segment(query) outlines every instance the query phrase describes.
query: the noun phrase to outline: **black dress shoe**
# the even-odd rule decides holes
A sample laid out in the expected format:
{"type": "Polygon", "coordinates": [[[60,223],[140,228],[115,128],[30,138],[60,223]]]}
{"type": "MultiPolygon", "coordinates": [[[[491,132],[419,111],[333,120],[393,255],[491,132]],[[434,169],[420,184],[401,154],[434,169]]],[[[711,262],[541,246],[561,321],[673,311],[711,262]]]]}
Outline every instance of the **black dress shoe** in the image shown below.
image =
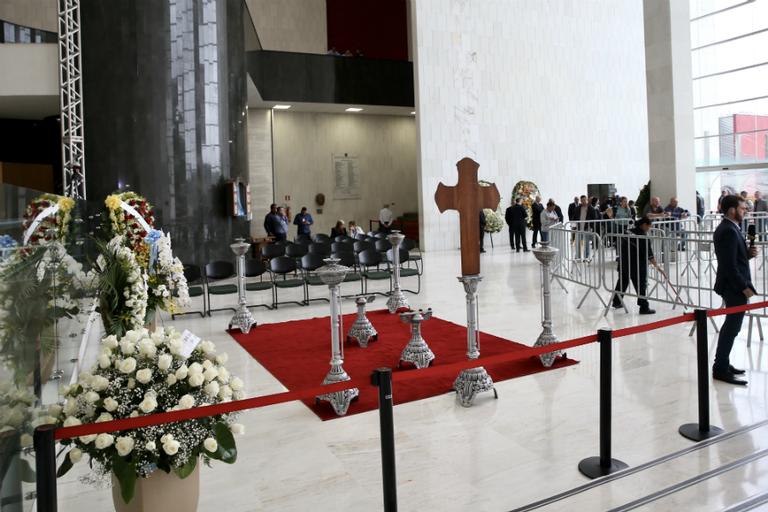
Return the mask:
{"type": "Polygon", "coordinates": [[[639,314],[644,315],[649,315],[654,314],[657,312],[655,310],[648,308],[641,308],[639,312],[639,314]]]}
{"type": "Polygon", "coordinates": [[[713,379],[728,383],[730,384],[746,386],[748,382],[745,380],[737,378],[733,373],[729,372],[724,372],[722,373],[718,372],[713,374],[713,379]]]}
{"type": "Polygon", "coordinates": [[[530,252],[529,249],[524,249],[523,252],[530,252]]]}
{"type": "Polygon", "coordinates": [[[736,375],[740,375],[745,374],[745,370],[736,368],[731,365],[729,365],[729,370],[732,374],[736,375]]]}

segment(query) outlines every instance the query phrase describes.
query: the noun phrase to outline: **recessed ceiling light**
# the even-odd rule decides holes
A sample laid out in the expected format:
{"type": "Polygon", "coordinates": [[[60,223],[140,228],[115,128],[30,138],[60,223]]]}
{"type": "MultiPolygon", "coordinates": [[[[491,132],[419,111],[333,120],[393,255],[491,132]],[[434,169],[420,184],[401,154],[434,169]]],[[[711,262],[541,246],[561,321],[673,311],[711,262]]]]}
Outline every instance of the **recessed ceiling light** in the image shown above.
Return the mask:
{"type": "Polygon", "coordinates": [[[291,105],[276,105],[271,108],[278,110],[286,110],[291,108],[291,105]]]}
{"type": "Polygon", "coordinates": [[[360,112],[364,110],[361,108],[354,107],[350,107],[345,110],[347,112],[360,112]]]}
{"type": "Polygon", "coordinates": [[[415,115],[416,113],[417,112],[413,111],[409,113],[412,115],[415,115]]]}

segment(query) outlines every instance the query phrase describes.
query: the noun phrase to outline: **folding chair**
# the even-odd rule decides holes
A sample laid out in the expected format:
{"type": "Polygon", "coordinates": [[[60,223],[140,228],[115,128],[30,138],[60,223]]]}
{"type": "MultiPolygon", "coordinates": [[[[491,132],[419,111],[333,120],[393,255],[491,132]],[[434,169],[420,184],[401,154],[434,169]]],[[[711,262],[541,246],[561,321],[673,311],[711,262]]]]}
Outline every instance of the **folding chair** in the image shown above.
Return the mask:
{"type": "MultiPolygon", "coordinates": [[[[273,285],[271,281],[264,281],[263,277],[267,270],[263,262],[258,259],[245,259],[245,265],[244,274],[246,278],[246,296],[248,291],[260,291],[271,290],[273,285]],[[249,278],[255,278],[258,277],[259,281],[248,281],[249,278]]],[[[256,304],[248,304],[248,307],[264,307],[268,309],[272,309],[272,305],[261,303],[256,304]]]]}
{"type": "MultiPolygon", "coordinates": [[[[358,254],[358,260],[360,268],[360,272],[363,279],[363,294],[368,293],[368,282],[371,280],[389,280],[389,294],[392,289],[391,274],[389,269],[385,270],[379,269],[382,262],[382,257],[380,253],[374,249],[366,249],[358,254]]],[[[380,292],[369,292],[385,296],[388,296],[388,293],[380,292]]]]}
{"type": "Polygon", "coordinates": [[[206,287],[206,294],[208,301],[208,309],[207,313],[209,317],[213,311],[220,311],[229,310],[236,311],[236,307],[228,307],[212,309],[211,295],[222,295],[237,294],[238,290],[237,285],[232,283],[213,285],[212,282],[232,279],[236,277],[234,265],[230,262],[226,261],[215,261],[206,264],[204,270],[206,287]]]}
{"type": "Polygon", "coordinates": [[[186,312],[172,314],[170,318],[175,319],[175,317],[189,314],[198,313],[201,317],[205,317],[207,309],[206,308],[206,297],[205,282],[200,268],[196,265],[188,264],[184,264],[183,269],[184,275],[187,281],[189,295],[190,299],[196,297],[202,297],[203,307],[203,311],[184,311],[186,312]]]}
{"type": "Polygon", "coordinates": [[[301,258],[301,267],[303,272],[305,287],[305,303],[309,305],[309,302],[321,300],[328,302],[328,298],[322,297],[311,299],[309,291],[310,287],[317,286],[326,286],[326,285],[315,272],[318,269],[325,265],[324,258],[317,254],[308,254],[301,258]]]}
{"type": "Polygon", "coordinates": [[[295,303],[299,305],[306,305],[306,291],[305,282],[303,277],[296,276],[298,270],[295,260],[287,256],[279,256],[270,260],[269,265],[269,271],[272,277],[273,301],[273,309],[277,309],[279,304],[295,303]],[[281,289],[296,288],[301,286],[303,294],[302,301],[291,301],[279,302],[277,289],[281,289]],[[287,276],[292,273],[295,277],[289,279],[287,276]]]}

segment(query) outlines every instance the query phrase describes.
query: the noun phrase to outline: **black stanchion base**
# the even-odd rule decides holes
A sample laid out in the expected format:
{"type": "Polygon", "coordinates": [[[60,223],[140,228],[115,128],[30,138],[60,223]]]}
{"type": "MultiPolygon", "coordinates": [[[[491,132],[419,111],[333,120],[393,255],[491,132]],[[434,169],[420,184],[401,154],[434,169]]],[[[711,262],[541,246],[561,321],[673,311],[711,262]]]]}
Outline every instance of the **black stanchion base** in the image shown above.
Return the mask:
{"type": "Polygon", "coordinates": [[[585,458],[579,463],[578,468],[581,473],[591,479],[599,478],[630,467],[625,463],[616,459],[610,459],[611,463],[609,467],[605,467],[601,465],[599,456],[585,458]]]}
{"type": "Polygon", "coordinates": [[[724,429],[710,425],[707,431],[700,430],[698,423],[690,423],[680,426],[678,432],[684,437],[692,441],[699,442],[714,437],[723,433],[724,429]]]}

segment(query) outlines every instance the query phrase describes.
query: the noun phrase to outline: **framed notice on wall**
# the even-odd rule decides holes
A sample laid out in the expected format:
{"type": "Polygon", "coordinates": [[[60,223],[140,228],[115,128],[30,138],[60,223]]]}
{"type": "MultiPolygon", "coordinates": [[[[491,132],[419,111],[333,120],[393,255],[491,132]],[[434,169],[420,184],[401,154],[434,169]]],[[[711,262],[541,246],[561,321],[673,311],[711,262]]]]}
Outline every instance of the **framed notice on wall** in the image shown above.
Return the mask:
{"type": "Polygon", "coordinates": [[[347,154],[341,155],[333,155],[334,191],[334,199],[360,199],[360,177],[359,160],[357,156],[351,156],[347,154]]]}

